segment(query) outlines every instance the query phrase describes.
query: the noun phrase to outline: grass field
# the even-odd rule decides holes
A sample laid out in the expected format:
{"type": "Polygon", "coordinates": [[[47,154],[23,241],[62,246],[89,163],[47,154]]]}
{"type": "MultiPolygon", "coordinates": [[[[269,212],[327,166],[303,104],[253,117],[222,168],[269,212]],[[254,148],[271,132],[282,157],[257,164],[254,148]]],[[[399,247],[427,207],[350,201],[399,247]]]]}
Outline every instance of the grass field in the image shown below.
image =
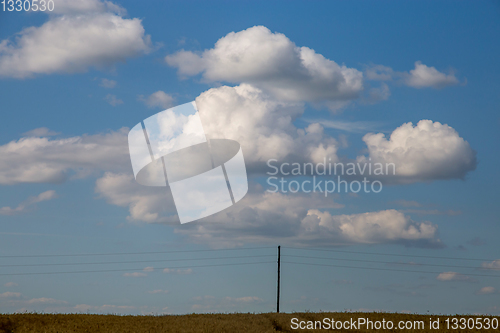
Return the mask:
{"type": "Polygon", "coordinates": [[[487,316],[483,317],[473,316],[418,315],[413,314],[375,313],[311,313],[295,313],[231,314],[203,314],[148,316],[131,316],[76,314],[10,314],[0,315],[0,333],[9,332],[42,332],[46,333],[81,332],[101,332],[105,333],[126,332],[249,332],[295,332],[299,331],[316,332],[336,331],[341,332],[476,332],[484,331],[489,332],[499,332],[500,327],[487,329],[477,329],[479,322],[486,323],[489,319],[490,325],[500,321],[500,317],[487,316]],[[291,329],[302,321],[302,326],[313,325],[316,320],[324,322],[324,318],[332,318],[336,321],[350,321],[357,322],[360,317],[371,321],[375,326],[377,321],[382,324],[382,320],[391,321],[394,325],[393,330],[385,329],[366,328],[366,324],[348,330],[342,329],[318,329],[291,329]],[[425,328],[411,329],[400,329],[396,327],[401,320],[414,326],[416,322],[423,322],[425,328]],[[462,317],[471,326],[474,321],[474,329],[460,329],[462,317]],[[439,318],[439,328],[431,329],[429,321],[431,317],[433,321],[439,318]],[[457,329],[452,329],[453,318],[457,318],[457,329]],[[450,328],[447,329],[445,319],[450,318],[450,328]],[[292,322],[292,318],[297,318],[294,325],[292,322]]]}

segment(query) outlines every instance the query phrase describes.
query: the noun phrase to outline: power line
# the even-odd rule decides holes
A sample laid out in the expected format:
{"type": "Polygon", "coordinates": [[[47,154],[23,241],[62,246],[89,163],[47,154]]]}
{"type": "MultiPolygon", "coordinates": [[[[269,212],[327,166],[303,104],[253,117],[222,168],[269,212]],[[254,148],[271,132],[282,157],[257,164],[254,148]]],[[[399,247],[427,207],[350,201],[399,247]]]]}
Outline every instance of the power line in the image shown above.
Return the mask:
{"type": "Polygon", "coordinates": [[[256,255],[252,256],[244,256],[222,257],[218,257],[206,258],[208,257],[200,258],[171,259],[151,260],[120,261],[108,262],[94,262],[72,263],[60,263],[38,264],[16,264],[0,265],[0,267],[28,267],[51,266],[60,266],[83,265],[91,265],[114,264],[118,264],[141,263],[164,262],[173,261],[182,261],[205,260],[209,260],[232,259],[253,258],[266,257],[274,257],[274,255],[256,255]]]}
{"type": "Polygon", "coordinates": [[[270,246],[268,247],[260,247],[244,248],[222,249],[197,250],[170,251],[145,252],[139,252],[117,253],[104,253],[82,254],[56,254],[34,255],[4,255],[0,256],[0,258],[27,258],[50,257],[70,257],[75,256],[73,257],[82,256],[102,256],[125,255],[132,255],[155,254],[180,253],[202,252],[225,251],[247,250],[264,249],[275,248],[270,246]]]}
{"type": "Polygon", "coordinates": [[[420,255],[413,255],[397,254],[369,252],[353,251],[337,250],[327,249],[309,248],[287,247],[285,248],[292,249],[314,251],[337,252],[341,253],[362,254],[374,255],[389,256],[405,257],[424,258],[439,259],[460,260],[483,261],[493,261],[497,259],[488,259],[474,258],[452,257],[426,256],[420,255]]]}
{"type": "MultiPolygon", "coordinates": [[[[401,265],[412,265],[407,263],[402,263],[383,261],[372,260],[352,259],[331,258],[319,257],[306,256],[292,255],[283,255],[283,257],[303,258],[310,259],[334,260],[341,261],[351,261],[358,262],[377,263],[390,264],[401,265]]],[[[476,269],[480,268],[486,270],[499,270],[495,268],[490,268],[474,266],[449,265],[431,264],[415,263],[414,266],[427,266],[440,267],[459,268],[476,269]]]]}
{"type": "MultiPolygon", "coordinates": [[[[128,269],[119,269],[99,270],[77,271],[52,272],[40,272],[18,273],[14,273],[0,274],[0,276],[28,275],[42,275],[65,274],[90,273],[109,272],[113,272],[136,271],[142,271],[144,268],[130,268],[128,269]]],[[[275,261],[268,261],[264,262],[258,262],[240,263],[220,264],[202,265],[188,266],[172,267],[168,267],[156,268],[157,270],[172,269],[187,269],[192,268],[211,267],[222,266],[245,265],[258,264],[271,263],[275,263],[275,261]]]]}
{"type": "MultiPolygon", "coordinates": [[[[267,247],[256,247],[244,248],[222,249],[194,250],[170,251],[137,252],[107,253],[97,253],[75,254],[54,254],[32,255],[0,255],[0,258],[29,258],[52,257],[68,257],[91,256],[103,256],[134,255],[157,254],[187,253],[206,252],[231,251],[247,250],[270,249],[275,247],[269,246],[267,247]]],[[[417,258],[447,259],[454,260],[492,261],[496,259],[452,257],[428,256],[385,253],[380,253],[356,251],[338,250],[318,248],[282,247],[284,248],[300,250],[332,252],[358,254],[378,255],[385,256],[410,257],[417,258]]]]}
{"type": "MultiPolygon", "coordinates": [[[[0,267],[30,267],[53,266],[103,265],[145,263],[171,262],[184,261],[209,260],[223,260],[270,257],[275,255],[247,255],[245,256],[203,257],[199,258],[138,260],[122,261],[116,261],[68,263],[28,264],[10,264],[0,265],[0,267]]],[[[0,256],[0,258],[26,258],[61,257],[105,256],[124,255],[167,254],[195,253],[208,252],[216,253],[221,251],[250,250],[256,250],[273,248],[275,247],[253,247],[249,248],[220,249],[200,250],[163,251],[147,252],[111,253],[67,254],[24,255],[12,256],[0,256]]],[[[447,257],[429,256],[397,254],[339,250],[316,248],[308,248],[286,247],[290,249],[301,250],[361,254],[402,257],[427,258],[449,260],[476,260],[487,261],[487,259],[447,257]]],[[[425,273],[438,274],[443,272],[398,269],[336,265],[296,262],[292,261],[285,261],[284,263],[337,267],[372,270],[404,272],[425,273]]],[[[376,260],[337,258],[333,258],[314,256],[290,255],[285,254],[284,258],[297,258],[321,260],[328,260],[367,263],[390,264],[405,264],[394,262],[376,260]]],[[[134,269],[129,268],[127,269],[114,269],[92,270],[53,272],[4,273],[0,276],[19,275],[60,274],[107,272],[114,272],[134,270],[141,270],[144,268],[134,269]]],[[[470,269],[480,269],[481,267],[441,264],[419,264],[419,266],[443,267],[470,269]]],[[[227,266],[235,265],[258,264],[259,263],[234,263],[190,266],[195,267],[227,266]]],[[[473,276],[500,277],[497,275],[475,274],[467,274],[473,276]]],[[[481,269],[490,270],[494,270],[494,268],[483,268],[481,269]]],[[[172,268],[190,268],[188,267],[169,267],[172,268]]]]}
{"type": "MultiPolygon", "coordinates": [[[[298,262],[282,261],[283,263],[308,265],[317,266],[332,267],[345,268],[360,269],[367,270],[390,271],[402,272],[417,273],[436,274],[440,274],[444,272],[428,271],[408,270],[404,270],[384,268],[359,267],[358,266],[336,265],[326,264],[304,263],[298,262]]],[[[500,275],[473,274],[467,274],[467,276],[489,277],[493,277],[500,278],[500,275]]]]}

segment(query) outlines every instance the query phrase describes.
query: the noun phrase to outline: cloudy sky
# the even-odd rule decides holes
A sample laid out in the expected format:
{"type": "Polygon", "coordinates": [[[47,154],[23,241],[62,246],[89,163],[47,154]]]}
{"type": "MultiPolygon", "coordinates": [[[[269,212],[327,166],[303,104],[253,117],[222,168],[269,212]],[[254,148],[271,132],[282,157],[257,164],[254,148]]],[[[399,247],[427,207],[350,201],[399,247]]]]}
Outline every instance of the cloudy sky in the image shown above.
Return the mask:
{"type": "MultiPolygon", "coordinates": [[[[137,1],[57,0],[51,13],[0,12],[0,102],[3,118],[0,148],[0,312],[26,311],[120,313],[275,312],[276,246],[282,245],[282,311],[371,310],[449,313],[500,313],[500,263],[497,152],[500,136],[499,54],[500,6],[497,2],[366,2],[362,5],[344,2],[220,2],[216,4],[150,1],[147,6],[137,1]],[[249,192],[240,202],[222,212],[181,226],[169,189],[143,186],[134,181],[127,142],[128,129],[157,112],[195,100],[208,137],[232,139],[241,143],[248,174],[249,192]],[[278,167],[284,163],[355,163],[361,167],[376,163],[394,165],[397,172],[367,177],[384,185],[380,193],[317,193],[277,191],[269,183],[269,159],[278,167]]],[[[275,176],[301,184],[312,176],[280,174],[275,176]]],[[[352,183],[364,179],[358,175],[346,175],[341,179],[352,183]]],[[[319,176],[318,180],[338,179],[319,176]]]]}

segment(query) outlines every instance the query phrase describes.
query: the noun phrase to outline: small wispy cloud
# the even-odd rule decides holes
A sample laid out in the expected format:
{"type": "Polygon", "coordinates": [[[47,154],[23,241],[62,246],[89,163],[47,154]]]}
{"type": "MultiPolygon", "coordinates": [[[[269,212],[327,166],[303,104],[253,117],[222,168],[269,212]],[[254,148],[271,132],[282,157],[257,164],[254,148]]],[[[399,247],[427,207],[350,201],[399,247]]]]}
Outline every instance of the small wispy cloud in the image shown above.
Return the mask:
{"type": "Polygon", "coordinates": [[[147,274],[140,272],[127,272],[129,273],[124,273],[123,276],[126,277],[132,277],[136,278],[141,277],[146,277],[147,275],[147,274]]]}
{"type": "Polygon", "coordinates": [[[117,96],[112,94],[108,94],[104,99],[106,99],[104,100],[110,104],[110,105],[115,106],[122,104],[123,104],[123,102],[122,100],[117,98],[117,96]]]}
{"type": "Polygon", "coordinates": [[[60,133],[52,131],[46,127],[39,127],[41,128],[37,128],[24,133],[23,134],[24,137],[43,137],[54,136],[60,134],[60,133]]]}
{"type": "Polygon", "coordinates": [[[26,302],[28,304],[67,304],[68,302],[66,301],[49,298],[41,297],[43,298],[37,298],[31,299],[26,302]]]}
{"type": "Polygon", "coordinates": [[[159,108],[166,109],[173,106],[174,99],[175,98],[170,95],[160,90],[148,96],[140,95],[138,96],[138,100],[144,102],[148,107],[153,108],[157,107],[159,108]]]}
{"type": "Polygon", "coordinates": [[[225,297],[224,300],[232,302],[243,303],[259,302],[263,302],[264,300],[258,297],[254,296],[247,296],[243,297],[235,298],[229,297],[225,297]]]}
{"type": "Polygon", "coordinates": [[[475,293],[478,295],[496,294],[497,294],[498,290],[495,288],[491,286],[487,286],[480,289],[480,290],[475,293]]]}
{"type": "Polygon", "coordinates": [[[485,269],[496,270],[500,270],[500,259],[498,259],[491,262],[483,262],[481,265],[482,268],[485,269]]]}
{"type": "Polygon", "coordinates": [[[471,282],[475,282],[475,280],[468,276],[457,272],[444,272],[439,274],[436,278],[437,280],[442,281],[456,281],[471,282]]]}
{"type": "Polygon", "coordinates": [[[5,282],[4,287],[14,287],[18,286],[18,284],[13,282],[9,282],[7,283],[6,284],[5,282]]]}
{"type": "Polygon", "coordinates": [[[50,190],[41,193],[37,196],[33,197],[30,197],[24,201],[14,208],[7,206],[0,208],[0,215],[13,215],[20,214],[28,210],[32,206],[39,202],[46,201],[53,199],[57,197],[55,190],[50,190]]]}
{"type": "Polygon", "coordinates": [[[486,245],[486,241],[484,239],[477,237],[474,238],[467,242],[467,244],[474,246],[481,246],[486,245]]]}
{"type": "Polygon", "coordinates": [[[386,100],[390,97],[391,93],[391,92],[387,84],[381,82],[380,86],[376,87],[371,87],[368,91],[367,95],[364,100],[365,103],[370,104],[374,104],[378,102],[386,100]]]}
{"type": "Polygon", "coordinates": [[[113,80],[105,79],[107,78],[102,78],[100,84],[98,84],[102,87],[107,88],[114,88],[116,86],[117,82],[113,80]]]}
{"type": "Polygon", "coordinates": [[[391,202],[393,204],[405,207],[422,207],[422,205],[416,201],[411,200],[407,200],[402,199],[398,200],[391,202]]]}
{"type": "Polygon", "coordinates": [[[0,294],[0,298],[17,298],[21,297],[21,293],[17,292],[5,292],[0,294]]]}
{"type": "Polygon", "coordinates": [[[157,289],[157,290],[148,291],[145,293],[152,294],[165,294],[169,292],[168,290],[157,289]]]}
{"type": "Polygon", "coordinates": [[[451,70],[447,73],[441,72],[434,67],[423,64],[419,61],[416,60],[414,69],[407,72],[398,72],[389,67],[381,65],[370,65],[365,71],[365,76],[368,80],[377,81],[391,81],[411,87],[416,88],[433,88],[437,89],[460,84],[466,84],[467,80],[466,79],[462,82],[456,77],[453,70],[451,70]]]}
{"type": "Polygon", "coordinates": [[[83,313],[81,312],[86,312],[93,311],[91,312],[114,313],[129,313],[135,309],[137,308],[135,306],[125,305],[112,305],[110,304],[98,305],[78,304],[71,308],[70,311],[83,313]]]}
{"type": "Polygon", "coordinates": [[[187,269],[174,269],[166,268],[162,271],[165,273],[172,274],[177,274],[181,275],[192,274],[192,272],[193,272],[191,268],[187,269]]]}
{"type": "Polygon", "coordinates": [[[356,133],[365,133],[375,131],[381,131],[377,129],[383,124],[381,122],[369,121],[356,121],[352,122],[346,121],[336,121],[321,119],[304,119],[308,123],[318,123],[324,127],[327,128],[335,129],[347,132],[356,133]]]}

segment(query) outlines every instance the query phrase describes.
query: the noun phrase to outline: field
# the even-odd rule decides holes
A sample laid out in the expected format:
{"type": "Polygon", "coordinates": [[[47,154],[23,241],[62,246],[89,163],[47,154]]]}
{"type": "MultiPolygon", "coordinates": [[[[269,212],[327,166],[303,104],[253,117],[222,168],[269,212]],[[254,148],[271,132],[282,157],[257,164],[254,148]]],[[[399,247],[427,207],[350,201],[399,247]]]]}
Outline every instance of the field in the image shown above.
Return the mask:
{"type": "Polygon", "coordinates": [[[201,314],[179,315],[144,316],[97,315],[85,314],[10,314],[0,315],[0,333],[9,332],[42,332],[46,333],[65,332],[101,332],[105,333],[126,332],[218,332],[295,332],[299,331],[316,332],[336,331],[341,332],[458,332],[500,331],[498,329],[478,330],[478,322],[498,323],[499,317],[457,316],[404,314],[386,313],[330,313],[326,312],[316,313],[304,313],[220,314],[201,314]],[[382,324],[382,320],[392,321],[395,326],[392,330],[369,328],[365,325],[347,330],[343,329],[318,329],[291,329],[302,321],[302,326],[313,325],[316,320],[324,322],[324,318],[332,318],[336,321],[349,321],[357,322],[360,317],[372,321],[372,325],[382,324]],[[406,325],[413,325],[417,322],[423,322],[424,328],[400,330],[396,327],[400,321],[404,321],[406,325]],[[476,325],[474,329],[460,329],[460,318],[465,318],[462,322],[476,325]],[[453,318],[457,318],[459,327],[455,330],[451,329],[453,318]],[[450,330],[446,328],[446,318],[450,318],[450,330]],[[435,329],[430,329],[430,317],[434,322],[435,329]],[[435,320],[439,318],[439,330],[435,320]],[[295,324],[291,323],[293,318],[297,318],[295,324]]]}

